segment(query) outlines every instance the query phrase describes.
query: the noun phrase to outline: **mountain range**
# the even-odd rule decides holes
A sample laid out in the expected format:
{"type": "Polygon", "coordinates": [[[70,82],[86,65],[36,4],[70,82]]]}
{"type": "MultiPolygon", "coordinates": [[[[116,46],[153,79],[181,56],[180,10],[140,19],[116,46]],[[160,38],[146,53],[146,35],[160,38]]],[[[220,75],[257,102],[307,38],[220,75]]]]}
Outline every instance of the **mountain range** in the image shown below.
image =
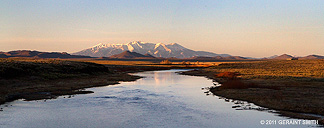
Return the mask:
{"type": "Polygon", "coordinates": [[[159,43],[156,44],[152,43],[148,43],[139,41],[135,41],[125,44],[99,44],[90,48],[74,53],[72,54],[75,55],[81,55],[95,57],[109,57],[113,55],[119,54],[125,51],[127,51],[139,53],[144,55],[145,54],[149,54],[155,57],[170,58],[172,57],[177,58],[188,58],[198,56],[213,57],[217,56],[226,57],[231,55],[225,54],[218,54],[210,52],[202,51],[195,51],[184,47],[176,43],[167,44],[159,43]]]}
{"type": "MultiPolygon", "coordinates": [[[[237,56],[233,56],[226,54],[218,54],[210,52],[202,51],[197,51],[191,50],[180,45],[176,43],[167,44],[159,43],[158,44],[141,42],[140,41],[131,42],[126,44],[99,44],[93,47],[71,54],[64,52],[44,52],[25,50],[21,50],[5,52],[0,52],[0,58],[21,57],[47,58],[93,58],[95,57],[103,59],[173,59],[196,60],[212,60],[210,61],[217,60],[257,60],[262,58],[254,58],[237,56]]],[[[324,56],[316,55],[310,55],[303,57],[297,57],[286,54],[281,55],[276,55],[261,59],[274,60],[293,60],[297,59],[301,60],[312,59],[324,59],[324,56]]]]}
{"type": "Polygon", "coordinates": [[[300,59],[324,59],[324,56],[314,55],[308,55],[308,56],[297,58],[300,59]]]}
{"type": "Polygon", "coordinates": [[[16,51],[4,52],[0,52],[0,58],[4,58],[17,57],[27,57],[44,58],[93,58],[89,56],[72,55],[65,52],[41,52],[37,51],[23,50],[18,50],[16,51]]]}
{"type": "MultiPolygon", "coordinates": [[[[99,57],[102,59],[174,59],[195,60],[202,60],[206,61],[223,60],[259,60],[257,59],[252,59],[247,57],[235,56],[216,56],[212,57],[202,56],[196,56],[188,58],[182,58],[168,57],[170,58],[155,57],[147,53],[145,54],[144,55],[136,52],[132,52],[127,50],[119,54],[117,54],[107,57],[99,57]]],[[[78,55],[72,55],[68,53],[64,52],[44,52],[25,50],[18,50],[16,51],[4,52],[0,52],[0,58],[21,57],[43,58],[63,58],[61,59],[68,58],[94,58],[94,57],[78,55]]],[[[277,55],[272,56],[267,58],[263,58],[263,59],[272,60],[292,60],[296,59],[300,60],[315,59],[324,59],[324,56],[316,55],[310,55],[302,57],[295,57],[291,55],[285,54],[279,56],[277,55]]]]}

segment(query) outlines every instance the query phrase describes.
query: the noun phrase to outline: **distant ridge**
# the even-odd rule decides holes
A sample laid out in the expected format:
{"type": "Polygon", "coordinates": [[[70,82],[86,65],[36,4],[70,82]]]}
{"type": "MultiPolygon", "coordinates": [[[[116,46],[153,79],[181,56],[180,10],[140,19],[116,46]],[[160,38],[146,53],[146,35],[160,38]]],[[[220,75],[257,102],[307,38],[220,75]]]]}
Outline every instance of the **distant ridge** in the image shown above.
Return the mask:
{"type": "Polygon", "coordinates": [[[302,60],[305,59],[324,59],[324,56],[316,55],[308,55],[308,56],[297,58],[302,60]]]}
{"type": "Polygon", "coordinates": [[[295,58],[292,56],[287,54],[283,54],[283,55],[278,56],[271,59],[279,60],[283,60],[295,58]]]}
{"type": "Polygon", "coordinates": [[[41,52],[37,51],[23,50],[16,50],[18,51],[1,52],[0,53],[0,58],[4,58],[17,57],[26,57],[43,58],[93,58],[89,56],[72,55],[65,52],[41,52]]]}
{"type": "Polygon", "coordinates": [[[236,56],[227,56],[229,57],[224,57],[222,58],[227,59],[232,60],[230,59],[235,60],[241,60],[248,59],[246,57],[236,56]]]}
{"type": "MultiPolygon", "coordinates": [[[[98,59],[174,59],[195,60],[245,60],[257,60],[259,59],[246,57],[236,56],[232,56],[225,54],[221,54],[226,56],[194,56],[185,58],[167,57],[156,57],[148,53],[143,54],[126,50],[120,53],[107,57],[98,57],[98,59]]],[[[17,51],[1,52],[0,50],[0,58],[22,57],[45,58],[95,58],[90,56],[76,55],[72,55],[68,53],[64,52],[43,52],[27,50],[15,50],[17,51]]],[[[262,60],[268,60],[266,59],[275,60],[293,60],[297,59],[301,60],[316,59],[324,59],[324,56],[318,55],[310,55],[303,57],[293,57],[292,55],[286,54],[282,54],[284,55],[277,56],[277,55],[265,58],[259,58],[262,60]]]]}
{"type": "Polygon", "coordinates": [[[220,56],[225,57],[231,55],[225,54],[216,54],[211,52],[199,51],[195,51],[184,47],[176,43],[166,44],[160,43],[154,44],[156,43],[150,43],[138,41],[134,41],[126,44],[99,44],[87,49],[74,53],[72,54],[77,55],[83,55],[95,57],[108,57],[117,54],[119,54],[125,51],[136,52],[144,55],[145,54],[149,54],[155,57],[170,58],[174,57],[175,58],[188,58],[196,56],[204,56],[211,57],[220,56]]]}
{"type": "Polygon", "coordinates": [[[126,59],[154,59],[155,57],[151,55],[147,54],[143,55],[139,53],[135,52],[125,51],[123,52],[119,54],[118,54],[108,57],[111,58],[126,59]]]}
{"type": "Polygon", "coordinates": [[[293,57],[292,55],[284,54],[283,55],[277,56],[273,58],[265,58],[267,59],[282,60],[288,60],[293,59],[293,60],[297,59],[301,60],[316,59],[324,59],[324,56],[316,55],[310,55],[303,57],[293,57]]]}
{"type": "Polygon", "coordinates": [[[278,55],[273,55],[273,56],[261,58],[262,59],[272,59],[278,57],[278,55]]]}

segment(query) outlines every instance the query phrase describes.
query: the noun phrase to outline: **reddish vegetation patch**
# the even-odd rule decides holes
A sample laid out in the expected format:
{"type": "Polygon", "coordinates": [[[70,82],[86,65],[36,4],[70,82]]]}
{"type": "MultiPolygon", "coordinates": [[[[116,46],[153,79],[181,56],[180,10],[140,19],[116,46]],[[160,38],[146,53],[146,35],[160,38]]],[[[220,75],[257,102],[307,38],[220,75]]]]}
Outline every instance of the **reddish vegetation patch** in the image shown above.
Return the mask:
{"type": "Polygon", "coordinates": [[[216,74],[215,77],[222,78],[226,78],[233,79],[240,75],[238,72],[221,72],[223,73],[216,74]]]}

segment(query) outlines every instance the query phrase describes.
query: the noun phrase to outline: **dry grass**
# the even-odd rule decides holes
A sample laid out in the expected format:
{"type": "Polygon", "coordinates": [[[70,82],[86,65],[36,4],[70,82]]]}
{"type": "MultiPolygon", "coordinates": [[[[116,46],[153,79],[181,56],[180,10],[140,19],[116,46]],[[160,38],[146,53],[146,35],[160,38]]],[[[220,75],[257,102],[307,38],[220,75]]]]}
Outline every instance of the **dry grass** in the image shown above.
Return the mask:
{"type": "Polygon", "coordinates": [[[149,65],[158,64],[158,63],[147,61],[124,61],[108,60],[85,60],[85,62],[90,62],[99,64],[108,65],[149,65]]]}
{"type": "Polygon", "coordinates": [[[107,65],[118,65],[135,66],[145,66],[162,67],[171,67],[175,68],[177,67],[182,68],[189,67],[187,68],[196,67],[209,67],[215,65],[221,64],[223,62],[202,62],[196,63],[198,62],[192,62],[189,64],[184,64],[181,62],[172,62],[165,64],[167,63],[162,63],[159,61],[127,61],[109,60],[76,60],[79,61],[88,62],[100,64],[107,65]]]}
{"type": "Polygon", "coordinates": [[[318,78],[320,79],[324,78],[324,60],[283,60],[279,61],[269,61],[247,62],[225,63],[213,67],[205,70],[216,72],[238,72],[240,73],[242,78],[247,79],[294,79],[313,80],[318,78]],[[311,78],[313,79],[308,79],[311,78]]]}

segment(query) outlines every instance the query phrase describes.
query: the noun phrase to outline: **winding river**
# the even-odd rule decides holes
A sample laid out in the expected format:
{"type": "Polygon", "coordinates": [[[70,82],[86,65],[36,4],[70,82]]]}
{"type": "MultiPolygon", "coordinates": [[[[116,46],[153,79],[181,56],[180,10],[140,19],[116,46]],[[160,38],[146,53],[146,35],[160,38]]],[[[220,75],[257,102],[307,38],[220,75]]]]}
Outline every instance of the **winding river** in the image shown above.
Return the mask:
{"type": "MultiPolygon", "coordinates": [[[[96,92],[91,94],[68,96],[62,96],[56,99],[49,100],[27,101],[19,100],[1,105],[4,111],[0,111],[0,128],[34,128],[55,127],[59,128],[78,127],[82,128],[87,127],[100,127],[104,128],[109,127],[116,128],[127,127],[131,128],[136,127],[197,127],[288,127],[308,127],[317,125],[279,125],[277,121],[286,120],[292,120],[285,117],[282,117],[268,111],[248,110],[242,110],[235,107],[241,104],[239,101],[233,101],[210,95],[207,96],[201,88],[208,87],[213,85],[212,80],[202,77],[179,75],[175,72],[184,70],[168,70],[164,71],[151,71],[138,73],[134,74],[146,77],[133,82],[123,82],[117,85],[92,88],[86,89],[96,92]],[[270,125],[261,124],[262,120],[276,121],[276,124],[270,125]]],[[[259,108],[251,103],[245,106],[252,106],[252,108],[259,108]]]]}

